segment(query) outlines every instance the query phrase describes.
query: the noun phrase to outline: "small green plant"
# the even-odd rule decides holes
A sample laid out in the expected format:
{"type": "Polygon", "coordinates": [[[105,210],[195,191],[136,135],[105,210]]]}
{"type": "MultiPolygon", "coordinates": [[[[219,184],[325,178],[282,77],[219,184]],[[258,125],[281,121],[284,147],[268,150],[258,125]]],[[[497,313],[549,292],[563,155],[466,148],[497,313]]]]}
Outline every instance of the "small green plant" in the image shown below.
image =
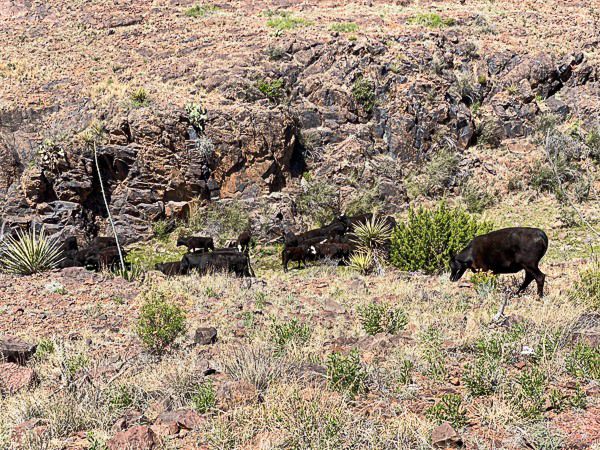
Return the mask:
{"type": "Polygon", "coordinates": [[[263,80],[258,81],[256,85],[257,89],[271,101],[275,103],[279,103],[283,95],[284,82],[283,79],[271,80],[263,80]]]}
{"type": "Polygon", "coordinates": [[[195,129],[201,132],[204,132],[206,121],[208,117],[207,112],[203,105],[194,102],[190,102],[185,105],[185,111],[190,122],[195,129]]]}
{"type": "Polygon", "coordinates": [[[580,341],[570,353],[565,360],[567,372],[578,378],[594,380],[600,380],[600,347],[592,347],[586,343],[580,341]]]}
{"type": "Polygon", "coordinates": [[[199,385],[196,391],[191,400],[194,408],[198,413],[203,414],[207,413],[214,409],[216,405],[216,392],[212,380],[207,380],[199,385]]]}
{"type": "Polygon", "coordinates": [[[423,347],[423,354],[426,364],[423,373],[437,380],[441,380],[445,378],[447,371],[444,363],[446,358],[442,349],[442,335],[436,327],[432,325],[427,328],[419,337],[423,347]]]}
{"type": "Polygon", "coordinates": [[[367,275],[373,272],[375,264],[375,260],[373,254],[370,250],[359,250],[352,253],[349,258],[348,262],[351,269],[363,275],[367,275]]]}
{"type": "Polygon", "coordinates": [[[130,264],[124,268],[119,267],[115,267],[111,268],[111,272],[113,276],[122,278],[129,282],[133,282],[139,280],[143,277],[144,273],[142,266],[134,264],[130,264]]]}
{"type": "Polygon", "coordinates": [[[414,369],[414,363],[410,360],[406,359],[402,361],[402,362],[398,370],[398,382],[402,385],[408,385],[413,383],[412,373],[414,369]]]}
{"type": "Polygon", "coordinates": [[[384,304],[371,303],[358,309],[359,319],[365,331],[370,335],[374,335],[378,333],[385,332],[393,334],[405,328],[408,323],[408,319],[403,309],[399,308],[395,308],[384,304]]]}
{"type": "Polygon", "coordinates": [[[470,280],[474,288],[478,295],[485,297],[491,294],[497,290],[498,284],[498,278],[491,273],[485,272],[479,272],[471,275],[470,280]]]}
{"type": "Polygon", "coordinates": [[[112,410],[123,410],[132,406],[134,402],[134,396],[129,387],[124,385],[120,385],[109,393],[109,404],[112,410]]]}
{"type": "Polygon", "coordinates": [[[56,348],[54,342],[49,339],[43,338],[38,342],[35,354],[36,359],[44,360],[50,355],[55,353],[56,348]]]}
{"type": "Polygon", "coordinates": [[[577,409],[585,409],[587,405],[587,396],[585,392],[578,383],[575,390],[575,392],[569,400],[570,406],[577,409]]]}
{"type": "Polygon", "coordinates": [[[361,75],[357,78],[352,87],[352,95],[355,101],[360,105],[361,105],[366,114],[371,114],[376,104],[376,100],[375,87],[374,83],[369,79],[361,75]]]}
{"type": "Polygon", "coordinates": [[[235,200],[226,202],[211,202],[208,207],[201,208],[194,206],[190,208],[190,215],[186,227],[191,233],[201,232],[205,235],[212,236],[218,236],[218,242],[215,240],[215,245],[223,245],[227,240],[237,238],[241,232],[248,230],[250,227],[250,217],[247,207],[240,201],[235,200]]]}
{"type": "Polygon", "coordinates": [[[429,162],[426,163],[420,174],[408,180],[408,186],[409,194],[414,198],[421,195],[431,198],[435,198],[446,194],[453,186],[457,184],[457,179],[459,172],[459,168],[460,158],[456,153],[450,150],[443,150],[434,154],[429,162]]]}
{"type": "Polygon", "coordinates": [[[493,394],[498,388],[504,373],[497,360],[492,360],[484,358],[478,358],[473,365],[467,365],[466,372],[463,376],[462,380],[470,395],[474,397],[485,396],[493,394]]]}
{"type": "Polygon", "coordinates": [[[407,271],[423,271],[427,273],[439,273],[448,267],[450,257],[462,250],[475,236],[491,231],[493,225],[478,220],[460,208],[451,209],[442,201],[435,210],[409,208],[407,222],[399,223],[392,234],[390,262],[399,269],[407,271]]]}
{"type": "Polygon", "coordinates": [[[337,352],[330,354],[327,360],[327,376],[330,387],[335,390],[340,392],[347,393],[353,396],[366,390],[365,384],[367,376],[367,372],[362,366],[358,350],[354,349],[346,356],[337,352]]]}
{"type": "Polygon", "coordinates": [[[480,213],[491,206],[495,203],[495,197],[484,188],[478,186],[471,182],[469,182],[462,185],[460,189],[460,193],[467,210],[472,213],[480,213]]]}
{"type": "Polygon", "coordinates": [[[445,422],[449,422],[454,428],[462,428],[467,425],[468,421],[466,411],[462,406],[462,396],[455,394],[448,394],[443,396],[437,404],[427,409],[425,413],[428,418],[438,424],[445,422]]]}
{"type": "Polygon", "coordinates": [[[284,31],[287,31],[292,29],[311,25],[313,23],[302,18],[294,17],[291,13],[283,11],[277,14],[270,14],[269,13],[270,17],[267,22],[267,26],[273,28],[280,33],[284,31]]]}
{"type": "Polygon", "coordinates": [[[83,354],[80,353],[67,357],[64,362],[64,367],[66,375],[72,380],[75,375],[81,370],[85,369],[90,363],[89,358],[83,354]]]}
{"type": "Polygon", "coordinates": [[[45,290],[52,293],[63,295],[67,294],[67,290],[66,289],[61,283],[55,280],[54,280],[52,281],[51,281],[45,285],[45,290]]]}
{"type": "Polygon", "coordinates": [[[539,369],[535,367],[520,374],[516,380],[516,384],[513,389],[511,399],[513,403],[522,417],[527,420],[536,420],[540,418],[544,410],[546,384],[547,382],[546,375],[539,369]]]}
{"type": "Polygon", "coordinates": [[[329,222],[340,213],[339,194],[337,187],[325,182],[313,181],[308,182],[303,192],[296,197],[296,203],[298,212],[308,218],[316,225],[321,226],[329,222]]]}
{"type": "Polygon", "coordinates": [[[433,13],[420,13],[408,19],[407,23],[411,25],[415,25],[424,26],[430,28],[442,28],[452,26],[456,23],[455,19],[451,18],[442,18],[439,14],[433,13]]]}
{"type": "Polygon", "coordinates": [[[588,266],[581,271],[579,275],[579,279],[572,293],[572,297],[576,299],[581,300],[588,304],[596,310],[600,310],[600,259],[598,256],[594,255],[588,266]]]}
{"type": "Polygon", "coordinates": [[[331,25],[330,28],[331,31],[341,33],[352,33],[357,32],[359,28],[357,24],[353,22],[336,22],[331,25]]]}
{"type": "Polygon", "coordinates": [[[145,88],[141,87],[131,93],[130,97],[132,104],[135,108],[143,107],[148,105],[150,101],[149,96],[145,88]]]}
{"type": "Polygon", "coordinates": [[[23,275],[29,275],[51,270],[57,267],[63,258],[60,244],[56,238],[46,236],[44,228],[38,232],[34,227],[25,232],[18,230],[16,234],[16,238],[10,235],[0,242],[0,269],[8,273],[23,275]]]}
{"type": "Polygon", "coordinates": [[[213,5],[195,5],[185,11],[185,15],[189,17],[196,18],[200,18],[205,17],[211,14],[220,10],[219,6],[213,5]]]}
{"type": "Polygon", "coordinates": [[[140,310],[140,314],[137,322],[136,331],[143,344],[151,351],[157,353],[163,353],[180,336],[184,334],[185,330],[185,312],[177,305],[172,303],[172,300],[166,292],[151,287],[148,291],[143,294],[143,303],[140,310]]]}
{"type": "Polygon", "coordinates": [[[310,327],[306,324],[299,323],[299,320],[295,318],[287,322],[273,322],[271,329],[272,338],[279,352],[282,351],[289,345],[304,345],[310,339],[311,333],[310,327]]]}
{"type": "Polygon", "coordinates": [[[172,223],[167,220],[159,220],[152,223],[152,228],[154,236],[159,240],[163,240],[167,239],[172,229],[172,223]]]}
{"type": "Polygon", "coordinates": [[[565,448],[565,441],[564,437],[559,430],[552,429],[549,424],[541,422],[540,423],[536,423],[529,426],[524,430],[527,442],[529,447],[538,450],[560,450],[565,448]]]}

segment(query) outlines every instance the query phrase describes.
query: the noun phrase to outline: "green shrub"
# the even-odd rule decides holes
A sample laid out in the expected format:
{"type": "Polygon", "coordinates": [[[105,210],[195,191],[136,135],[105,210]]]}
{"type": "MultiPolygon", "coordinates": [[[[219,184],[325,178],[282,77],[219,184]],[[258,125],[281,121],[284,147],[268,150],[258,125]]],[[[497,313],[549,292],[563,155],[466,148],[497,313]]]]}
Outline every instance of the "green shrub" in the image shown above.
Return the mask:
{"type": "Polygon", "coordinates": [[[135,244],[129,248],[125,257],[126,263],[130,264],[131,268],[123,273],[121,269],[115,270],[117,276],[121,276],[126,279],[139,277],[143,272],[155,269],[156,264],[181,260],[187,249],[177,247],[175,241],[171,240],[153,240],[148,242],[142,242],[135,244]]]}
{"type": "Polygon", "coordinates": [[[370,335],[374,335],[378,333],[385,332],[393,334],[405,328],[408,323],[408,319],[403,309],[399,308],[395,308],[383,304],[371,303],[366,306],[358,308],[359,319],[366,333],[370,335]]]}
{"type": "Polygon", "coordinates": [[[215,5],[194,5],[194,6],[185,11],[185,15],[189,17],[196,18],[206,17],[206,16],[211,14],[221,9],[215,5]]]}
{"type": "Polygon", "coordinates": [[[361,186],[351,197],[345,206],[345,214],[348,216],[353,216],[366,213],[373,213],[379,210],[382,206],[382,202],[377,191],[376,185],[368,189],[361,186]]]}
{"type": "Polygon", "coordinates": [[[337,352],[330,354],[327,360],[327,375],[329,384],[331,388],[337,391],[349,394],[353,396],[366,390],[365,382],[367,377],[367,373],[361,364],[358,350],[353,350],[346,356],[337,352]]]}
{"type": "Polygon", "coordinates": [[[119,387],[109,392],[109,404],[112,410],[123,410],[128,408],[132,406],[134,402],[134,394],[132,393],[132,389],[124,385],[120,385],[119,387]]]}
{"type": "Polygon", "coordinates": [[[200,414],[204,414],[212,410],[216,405],[216,392],[212,380],[206,380],[198,387],[196,392],[192,398],[192,404],[195,410],[200,414]]]}
{"type": "Polygon", "coordinates": [[[495,202],[495,196],[488,192],[486,189],[469,182],[461,186],[460,193],[467,210],[472,213],[479,213],[492,206],[495,202]]]}
{"type": "Polygon", "coordinates": [[[157,353],[163,353],[180,336],[184,334],[185,330],[185,313],[178,305],[172,304],[172,300],[167,293],[154,288],[152,288],[143,294],[143,303],[140,309],[139,317],[137,322],[136,331],[143,344],[151,351],[157,353]]]}
{"type": "Polygon", "coordinates": [[[412,373],[414,369],[414,363],[410,360],[406,359],[402,361],[402,362],[398,370],[398,382],[403,385],[407,385],[413,383],[412,373]]]}
{"type": "Polygon", "coordinates": [[[63,258],[60,244],[54,236],[47,237],[43,228],[39,233],[33,227],[26,232],[17,231],[17,237],[9,236],[0,242],[0,269],[8,273],[23,275],[29,275],[46,271],[56,268],[63,258]]]}
{"type": "Polygon", "coordinates": [[[445,394],[437,404],[427,409],[425,413],[428,418],[438,424],[438,425],[444,422],[448,422],[455,428],[462,428],[467,425],[468,421],[466,411],[462,406],[462,399],[460,395],[454,394],[445,394]]]}
{"type": "Polygon", "coordinates": [[[567,372],[576,377],[579,378],[595,380],[600,380],[600,347],[592,347],[585,343],[579,342],[566,358],[566,366],[567,372]]]}
{"type": "Polygon", "coordinates": [[[273,81],[265,80],[259,80],[257,83],[257,89],[271,101],[275,103],[279,103],[283,95],[284,82],[282,79],[272,80],[273,81]]]}
{"type": "Polygon", "coordinates": [[[136,108],[146,106],[148,105],[150,101],[149,96],[145,88],[141,87],[130,94],[130,98],[133,106],[136,108]]]}
{"type": "Polygon", "coordinates": [[[597,163],[600,163],[600,127],[590,131],[587,135],[585,141],[586,145],[589,150],[589,155],[592,160],[597,163]]]}
{"type": "Polygon", "coordinates": [[[409,180],[407,187],[412,198],[422,195],[433,198],[443,195],[454,185],[455,185],[459,170],[459,165],[460,159],[457,154],[449,150],[443,150],[434,154],[431,159],[424,167],[421,174],[409,180]]]}
{"type": "Polygon", "coordinates": [[[353,85],[352,90],[352,94],[354,99],[358,104],[362,106],[363,110],[368,114],[372,113],[376,103],[375,85],[371,80],[364,77],[361,74],[356,80],[353,85]]]}
{"type": "Polygon", "coordinates": [[[88,367],[90,363],[90,359],[85,355],[81,353],[79,353],[67,357],[64,361],[64,372],[70,382],[75,376],[79,371],[84,369],[88,367]]]}
{"type": "Polygon", "coordinates": [[[543,414],[545,407],[545,393],[547,380],[545,374],[539,369],[535,367],[527,371],[521,373],[516,380],[515,386],[512,388],[511,400],[517,409],[522,418],[529,420],[538,420],[543,414]]]}
{"type": "Polygon", "coordinates": [[[50,355],[55,353],[56,347],[53,341],[49,339],[44,338],[38,342],[35,354],[35,358],[42,360],[46,358],[50,355]]]}
{"type": "Polygon", "coordinates": [[[424,26],[430,28],[441,28],[455,25],[456,21],[452,18],[443,18],[439,15],[435,13],[420,13],[408,19],[407,24],[424,26]]]}
{"type": "Polygon", "coordinates": [[[451,209],[443,201],[433,210],[428,210],[421,207],[417,209],[409,208],[407,221],[398,225],[392,234],[390,263],[402,270],[409,271],[423,271],[427,273],[439,273],[448,268],[450,257],[462,250],[476,235],[482,234],[490,231],[492,227],[491,223],[479,221],[460,208],[451,209]]]}
{"type": "Polygon", "coordinates": [[[534,423],[527,427],[524,431],[528,447],[538,450],[560,450],[565,448],[565,440],[559,429],[554,429],[547,423],[534,423]]]}
{"type": "Polygon", "coordinates": [[[208,117],[207,112],[203,105],[198,103],[190,102],[185,105],[185,111],[190,122],[196,130],[199,130],[200,132],[204,132],[205,124],[208,117]]]}
{"type": "Polygon", "coordinates": [[[331,31],[342,33],[352,33],[357,32],[359,28],[357,24],[353,22],[338,22],[331,25],[330,28],[331,31]]]}
{"type": "Polygon", "coordinates": [[[473,365],[467,365],[465,373],[462,380],[470,395],[474,397],[490,395],[497,390],[504,375],[504,372],[501,368],[497,360],[492,360],[484,358],[478,358],[473,365]]]}
{"type": "Polygon", "coordinates": [[[443,351],[442,347],[443,339],[439,329],[432,325],[431,324],[420,336],[420,340],[423,347],[423,354],[426,365],[423,373],[437,380],[441,380],[445,378],[447,371],[445,365],[446,356],[443,351]]]}
{"type": "Polygon", "coordinates": [[[321,226],[329,222],[340,213],[338,189],[334,186],[324,182],[313,181],[307,183],[305,190],[296,197],[296,204],[299,213],[308,218],[316,225],[321,226]]]}
{"type": "Polygon", "coordinates": [[[594,256],[590,264],[580,272],[578,281],[573,291],[572,296],[587,303],[595,309],[600,311],[600,258],[594,256]]]}
{"type": "Polygon", "coordinates": [[[269,13],[270,17],[267,22],[267,26],[274,28],[277,32],[281,32],[297,28],[311,25],[312,23],[306,19],[294,17],[291,13],[285,11],[275,14],[269,13]]]}
{"type": "Polygon", "coordinates": [[[471,275],[470,280],[473,285],[475,290],[479,295],[483,297],[487,296],[496,291],[498,284],[498,280],[497,276],[487,272],[479,272],[471,275]]]}
{"type": "Polygon", "coordinates": [[[271,329],[272,338],[278,350],[281,351],[291,344],[300,345],[304,345],[310,339],[311,333],[310,327],[306,324],[299,323],[299,320],[295,318],[287,322],[273,322],[271,329]]]}
{"type": "Polygon", "coordinates": [[[171,230],[172,226],[171,222],[167,220],[159,220],[152,223],[152,228],[154,236],[155,237],[160,240],[164,240],[168,237],[171,230]]]}

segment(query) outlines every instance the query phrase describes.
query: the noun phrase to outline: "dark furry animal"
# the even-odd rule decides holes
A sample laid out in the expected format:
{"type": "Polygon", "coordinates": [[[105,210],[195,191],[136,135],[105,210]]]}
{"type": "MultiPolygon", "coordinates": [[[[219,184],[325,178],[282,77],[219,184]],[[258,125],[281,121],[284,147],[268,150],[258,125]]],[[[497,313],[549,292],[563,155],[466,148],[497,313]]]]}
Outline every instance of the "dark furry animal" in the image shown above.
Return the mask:
{"type": "Polygon", "coordinates": [[[210,250],[214,250],[214,243],[212,237],[206,237],[190,236],[188,237],[182,237],[178,238],[177,242],[177,246],[184,246],[188,248],[190,252],[194,253],[198,251],[203,252],[207,252],[210,250]]]}
{"type": "Polygon", "coordinates": [[[245,231],[240,234],[235,242],[230,243],[229,247],[232,248],[234,247],[241,252],[246,253],[249,251],[252,236],[250,231],[245,231]]]}
{"type": "Polygon", "coordinates": [[[252,269],[248,255],[232,249],[220,249],[207,253],[191,253],[184,255],[181,264],[182,273],[186,274],[193,270],[196,270],[203,275],[214,272],[229,272],[241,277],[254,277],[254,273],[252,269]]]}
{"type": "Polygon", "coordinates": [[[363,224],[367,222],[372,220],[374,214],[370,213],[365,213],[352,216],[347,216],[343,215],[338,220],[345,224],[347,230],[352,231],[355,226],[359,224],[363,224]]]}
{"type": "Polygon", "coordinates": [[[302,263],[306,268],[306,261],[310,260],[314,260],[316,256],[316,250],[313,245],[310,248],[305,246],[299,247],[285,247],[282,252],[282,263],[284,272],[288,272],[288,264],[290,261],[294,261],[298,262],[298,268],[300,268],[302,263]]]}
{"type": "Polygon", "coordinates": [[[309,248],[310,250],[314,248],[317,259],[324,259],[326,258],[336,260],[343,260],[347,259],[350,255],[352,249],[351,245],[343,243],[330,243],[326,242],[328,243],[317,244],[309,248]]]}
{"type": "Polygon", "coordinates": [[[180,261],[176,262],[159,263],[155,265],[156,270],[157,270],[168,276],[173,276],[182,274],[181,262],[180,261]]]}
{"type": "Polygon", "coordinates": [[[451,272],[450,281],[458,281],[468,268],[474,272],[481,271],[490,271],[495,274],[516,273],[525,269],[525,278],[517,293],[523,292],[534,279],[536,283],[539,297],[543,296],[545,276],[538,267],[540,261],[547,251],[548,245],[548,237],[542,229],[523,227],[513,227],[494,231],[487,234],[475,237],[461,252],[451,258],[450,264],[451,272]]]}

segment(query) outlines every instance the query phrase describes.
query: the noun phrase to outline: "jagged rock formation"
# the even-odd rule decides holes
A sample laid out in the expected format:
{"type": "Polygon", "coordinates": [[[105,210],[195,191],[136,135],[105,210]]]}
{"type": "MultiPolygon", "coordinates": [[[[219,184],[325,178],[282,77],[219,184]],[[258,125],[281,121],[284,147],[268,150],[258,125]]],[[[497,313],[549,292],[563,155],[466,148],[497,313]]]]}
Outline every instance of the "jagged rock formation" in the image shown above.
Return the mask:
{"type": "MultiPolygon", "coordinates": [[[[198,34],[179,16],[176,27],[182,36],[172,54],[158,54],[154,35],[147,50],[130,40],[143,32],[140,25],[168,19],[174,8],[164,4],[154,10],[142,6],[120,7],[122,21],[82,15],[93,36],[116,47],[126,41],[146,57],[164,58],[164,64],[148,66],[151,75],[160,78],[164,91],[146,106],[138,107],[103,98],[92,101],[66,86],[61,99],[50,85],[38,86],[39,95],[52,100],[50,108],[5,106],[0,117],[0,212],[9,225],[39,221],[51,230],[84,237],[107,233],[105,212],[91,146],[76,135],[94,119],[105,120],[107,135],[97,146],[99,164],[119,233],[129,242],[149,234],[149,224],[194,199],[211,200],[234,197],[270,205],[270,214],[293,214],[293,196],[305,171],[338,185],[344,198],[364,186],[375,186],[393,209],[407,201],[402,179],[404,163],[419,161],[443,147],[464,151],[483,138],[493,146],[505,139],[525,138],[532,133],[537,116],[548,111],[564,117],[574,114],[591,123],[600,119],[598,67],[585,55],[593,41],[584,39],[563,56],[504,48],[482,52],[470,39],[469,30],[489,26],[480,15],[464,13],[458,27],[432,31],[410,28],[388,28],[386,35],[366,33],[356,40],[334,33],[303,29],[273,38],[263,33],[251,33],[240,43],[238,26],[226,31],[230,46],[217,46],[219,20],[226,22],[239,11],[223,5],[222,18],[205,19],[208,45],[197,43],[198,34]],[[180,89],[173,88],[173,102],[168,94],[171,80],[187,86],[201,86],[206,116],[200,124],[191,119],[180,89]],[[202,63],[192,64],[191,55],[202,63]]],[[[58,22],[59,3],[34,10],[14,0],[12,26],[31,25],[37,38],[58,22]]],[[[134,63],[113,46],[112,62],[134,63]]],[[[127,80],[132,75],[117,68],[116,79],[127,80]]],[[[239,5],[247,15],[257,12],[247,4],[239,5]]]]}

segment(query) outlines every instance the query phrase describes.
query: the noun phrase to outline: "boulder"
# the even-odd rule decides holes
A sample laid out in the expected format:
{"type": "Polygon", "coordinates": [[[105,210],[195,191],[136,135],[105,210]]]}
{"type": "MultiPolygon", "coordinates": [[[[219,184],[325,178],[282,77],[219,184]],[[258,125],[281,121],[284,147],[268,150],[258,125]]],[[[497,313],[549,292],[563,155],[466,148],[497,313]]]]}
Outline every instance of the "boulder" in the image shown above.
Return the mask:
{"type": "Polygon", "coordinates": [[[195,331],[193,340],[195,345],[207,345],[214,344],[217,339],[217,329],[213,327],[204,327],[198,328],[195,331]]]}
{"type": "Polygon", "coordinates": [[[459,435],[452,427],[447,421],[438,426],[434,429],[432,433],[432,443],[433,447],[438,448],[459,448],[463,446],[463,442],[459,435]]]}
{"type": "Polygon", "coordinates": [[[139,425],[117,433],[107,442],[107,448],[110,450],[122,450],[126,449],[145,450],[151,450],[159,447],[160,442],[154,431],[149,426],[139,425]]]}
{"type": "Polygon", "coordinates": [[[240,406],[245,406],[253,403],[258,400],[259,396],[257,389],[254,385],[246,381],[240,380],[236,381],[229,381],[225,382],[218,388],[217,393],[218,405],[220,409],[227,410],[240,406]]]}
{"type": "Polygon", "coordinates": [[[37,382],[37,377],[33,369],[21,366],[14,363],[0,363],[0,393],[7,395],[11,395],[28,388],[32,387],[37,382]]]}
{"type": "Polygon", "coordinates": [[[19,338],[9,335],[0,336],[0,359],[9,362],[13,362],[19,364],[24,364],[35,353],[37,346],[26,342],[19,338]]]}
{"type": "Polygon", "coordinates": [[[203,418],[196,411],[189,409],[182,409],[174,411],[167,411],[160,414],[156,420],[153,429],[161,435],[176,435],[182,430],[192,430],[196,429],[201,425],[203,418]]]}

